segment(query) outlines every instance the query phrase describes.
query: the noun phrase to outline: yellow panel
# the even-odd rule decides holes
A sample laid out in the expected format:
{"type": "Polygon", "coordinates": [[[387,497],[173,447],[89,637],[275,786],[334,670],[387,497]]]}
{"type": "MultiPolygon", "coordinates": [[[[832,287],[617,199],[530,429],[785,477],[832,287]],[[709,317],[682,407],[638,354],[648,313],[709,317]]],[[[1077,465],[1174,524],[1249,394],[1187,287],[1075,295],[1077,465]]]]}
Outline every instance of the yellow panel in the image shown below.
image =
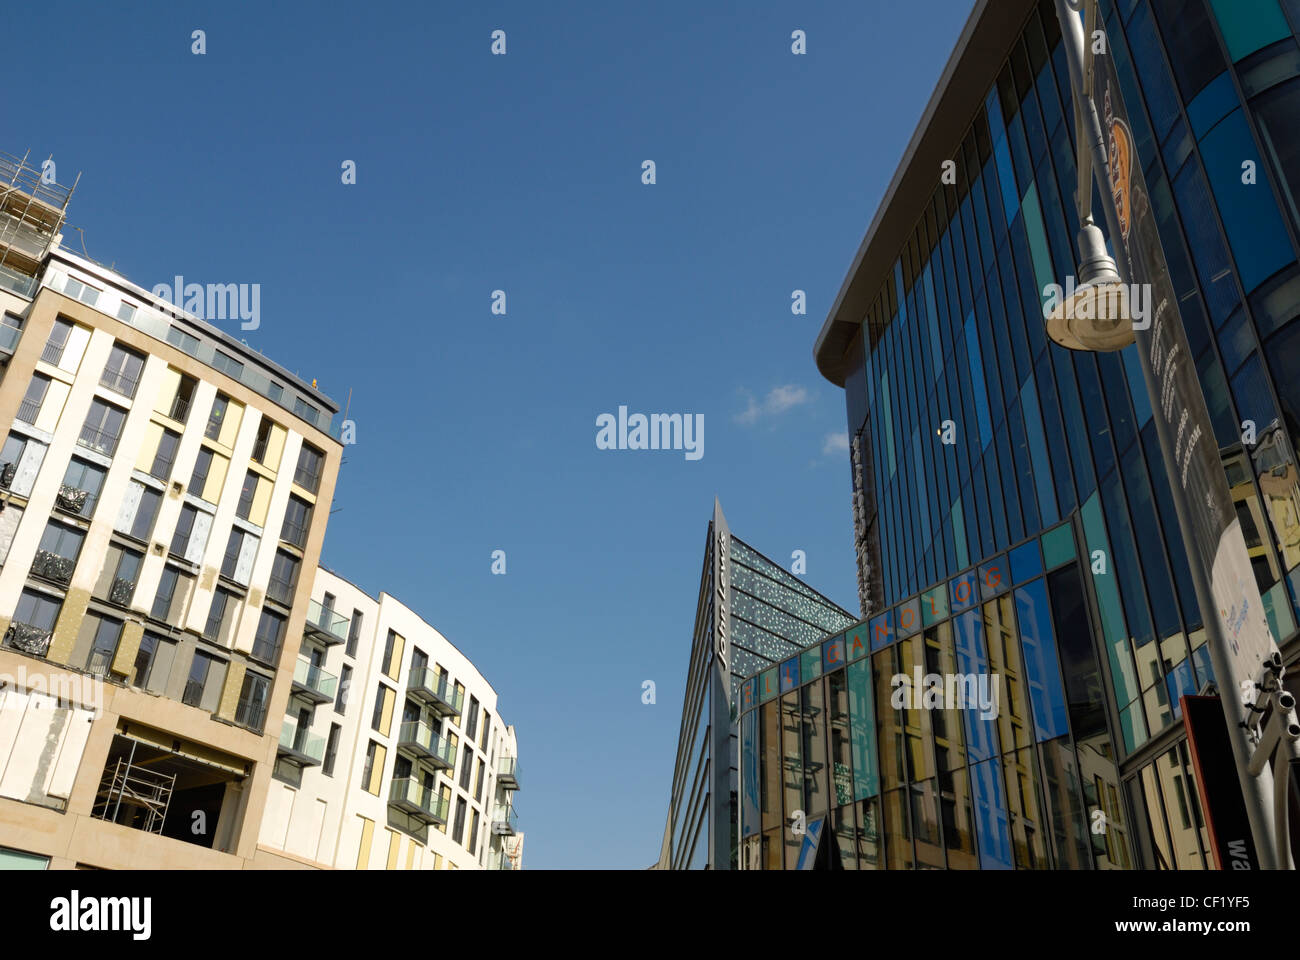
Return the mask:
{"type": "Polygon", "coordinates": [[[437,870],[442,869],[443,859],[441,855],[434,853],[434,867],[433,869],[437,870]]]}
{"type": "Polygon", "coordinates": [[[266,453],[262,464],[270,470],[278,471],[287,437],[287,430],[278,424],[273,424],[269,432],[266,453]]]}
{"type": "Polygon", "coordinates": [[[259,477],[248,519],[257,526],[265,526],[273,486],[264,478],[259,477]]]}
{"type": "Polygon", "coordinates": [[[374,827],[374,822],[364,817],[358,816],[362,823],[362,832],[357,864],[357,869],[364,869],[368,868],[374,827]]]}
{"type": "Polygon", "coordinates": [[[163,426],[151,420],[147,425],[145,438],[141,447],[139,456],[135,466],[137,470],[147,473],[152,467],[163,433],[163,426]]]}
{"type": "Polygon", "coordinates": [[[51,379],[34,426],[41,430],[51,433],[55,432],[65,402],[70,390],[70,386],[62,381],[51,379]]]}
{"type": "Polygon", "coordinates": [[[384,736],[390,736],[391,722],[395,701],[395,691],[391,688],[381,685],[380,689],[383,700],[380,734],[384,736]]]}
{"type": "Polygon", "coordinates": [[[386,869],[391,870],[397,869],[400,852],[401,840],[400,835],[394,830],[390,828],[386,828],[389,835],[388,857],[387,862],[386,869]]]}
{"type": "Polygon", "coordinates": [[[396,634],[394,643],[392,667],[390,675],[395,678],[399,676],[402,667],[404,646],[404,638],[401,634],[396,634]]]}
{"type": "Polygon", "coordinates": [[[215,504],[219,502],[229,464],[229,459],[222,455],[214,453],[211,465],[203,491],[200,495],[203,500],[215,504]]]}
{"type": "Polygon", "coordinates": [[[406,865],[405,869],[410,870],[414,868],[418,845],[413,839],[408,846],[406,865]]]}
{"type": "Polygon", "coordinates": [[[172,401],[178,391],[181,379],[180,371],[169,366],[165,373],[160,386],[157,402],[155,406],[156,411],[165,415],[169,414],[172,401]]]}
{"type": "Polygon", "coordinates": [[[223,420],[218,442],[228,448],[233,448],[241,424],[244,411],[244,405],[236,400],[231,399],[228,404],[227,410],[223,420]]]}
{"type": "Polygon", "coordinates": [[[371,782],[367,790],[373,795],[379,796],[380,792],[386,759],[386,747],[376,744],[376,748],[375,760],[371,774],[371,782]]]}

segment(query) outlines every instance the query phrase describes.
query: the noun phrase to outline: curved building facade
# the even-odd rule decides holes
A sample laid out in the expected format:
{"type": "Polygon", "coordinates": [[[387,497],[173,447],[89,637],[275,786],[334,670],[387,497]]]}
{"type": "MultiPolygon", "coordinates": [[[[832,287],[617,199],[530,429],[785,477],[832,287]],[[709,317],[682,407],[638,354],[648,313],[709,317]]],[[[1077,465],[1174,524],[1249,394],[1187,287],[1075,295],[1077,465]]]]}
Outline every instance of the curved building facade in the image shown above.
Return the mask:
{"type": "MultiPolygon", "coordinates": [[[[846,393],[862,622],[747,680],[742,693],[742,859],[758,867],[1211,868],[1222,864],[1181,698],[1204,692],[1215,681],[1136,348],[1101,354],[1068,351],[1046,338],[1044,292],[1076,271],[1076,155],[1069,71],[1052,2],[1002,1],[977,4],[816,343],[817,366],[846,393]],[[995,713],[920,703],[894,677],[991,678],[1001,699],[995,713]]],[[[1300,494],[1295,449],[1300,440],[1300,211],[1300,4],[1270,0],[1101,0],[1101,12],[1195,365],[1273,635],[1290,665],[1299,658],[1300,494]]]]}

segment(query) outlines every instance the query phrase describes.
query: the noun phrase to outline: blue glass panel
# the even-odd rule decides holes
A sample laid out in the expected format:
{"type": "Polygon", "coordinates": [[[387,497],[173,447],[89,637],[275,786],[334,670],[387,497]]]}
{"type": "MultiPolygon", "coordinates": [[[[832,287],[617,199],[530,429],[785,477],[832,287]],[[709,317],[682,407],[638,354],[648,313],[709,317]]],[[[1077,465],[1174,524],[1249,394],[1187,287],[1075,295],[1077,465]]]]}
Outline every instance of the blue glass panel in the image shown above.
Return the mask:
{"type": "Polygon", "coordinates": [[[785,693],[796,688],[800,682],[800,662],[797,656],[780,664],[780,692],[785,693]]]}
{"type": "Polygon", "coordinates": [[[741,711],[750,709],[758,705],[758,682],[757,678],[751,678],[744,682],[741,689],[741,711]]]}
{"type": "Polygon", "coordinates": [[[995,140],[994,151],[1004,212],[1007,223],[1013,222],[1020,206],[1019,194],[1013,170],[1009,148],[1005,136],[1000,136],[995,140]]]}
{"type": "Polygon", "coordinates": [[[1233,110],[1238,108],[1240,104],[1229,71],[1224,71],[1193,99],[1187,106],[1187,115],[1195,135],[1198,140],[1221,119],[1233,110]]]}
{"type": "Polygon", "coordinates": [[[1209,0],[1218,21],[1232,60],[1237,61],[1273,42],[1288,36],[1292,32],[1275,0],[1209,0]]]}
{"type": "Polygon", "coordinates": [[[759,686],[759,697],[760,703],[766,702],[778,695],[779,691],[778,669],[774,667],[765,671],[758,676],[759,686]]]}
{"type": "Polygon", "coordinates": [[[1132,344],[1120,353],[1125,367],[1130,398],[1133,404],[1138,429],[1142,428],[1151,418],[1152,412],[1150,397],[1141,368],[1141,362],[1136,344],[1132,344]]]}
{"type": "Polygon", "coordinates": [[[850,735],[853,758],[854,800],[860,800],[877,795],[879,791],[879,781],[872,678],[870,659],[863,659],[850,664],[845,673],[849,698],[850,718],[850,735]]]}
{"type": "Polygon", "coordinates": [[[800,680],[805,681],[814,679],[822,674],[821,654],[819,646],[812,649],[805,651],[800,655],[800,680]]]}
{"type": "Polygon", "coordinates": [[[821,653],[823,670],[828,672],[845,665],[847,661],[845,639],[845,635],[840,635],[823,642],[821,653]]]}
{"type": "Polygon", "coordinates": [[[856,625],[848,630],[845,636],[846,653],[848,661],[854,661],[862,657],[868,652],[870,639],[870,630],[868,624],[862,623],[856,625]]]}
{"type": "MultiPolygon", "coordinates": [[[[989,671],[981,613],[977,608],[957,615],[953,620],[956,656],[960,673],[978,676],[987,675],[989,671]]],[[[967,736],[967,750],[969,762],[975,763],[998,755],[996,719],[984,716],[977,710],[963,710],[967,736]]]]}
{"type": "Polygon", "coordinates": [[[1009,826],[1009,818],[1003,793],[1003,782],[1000,761],[994,758],[971,767],[972,790],[974,799],[977,836],[981,869],[1014,869],[1009,826]]]}
{"type": "Polygon", "coordinates": [[[897,613],[898,634],[900,638],[906,638],[921,629],[920,605],[919,598],[915,597],[898,606],[897,613]]]}
{"type": "Polygon", "coordinates": [[[1169,700],[1175,720],[1182,720],[1180,697],[1184,695],[1195,695],[1197,690],[1192,661],[1184,657],[1166,676],[1166,683],[1169,700]]]}
{"type": "Polygon", "coordinates": [[[922,595],[921,602],[923,625],[928,626],[947,618],[949,612],[946,585],[931,589],[922,595]]]}
{"type": "Polygon", "coordinates": [[[1256,149],[1243,113],[1239,108],[1225,118],[1201,140],[1201,150],[1210,184],[1216,198],[1220,216],[1237,264],[1243,287],[1248,294],[1281,268],[1294,261],[1295,257],[1274,196],[1263,174],[1263,163],[1256,149]],[[1257,183],[1243,183],[1243,163],[1254,162],[1257,183]]]}
{"type": "Polygon", "coordinates": [[[1054,523],[1059,519],[1056,502],[1052,468],[1039,407],[1035,379],[1032,374],[1022,387],[1020,399],[1026,437],[1028,442],[1041,523],[1044,527],[1054,523]]]}
{"type": "Polygon", "coordinates": [[[1162,140],[1179,114],[1179,101],[1165,62],[1163,49],[1157,37],[1149,9],[1144,3],[1127,28],[1126,35],[1132,50],[1133,60],[1142,82],[1143,91],[1156,135],[1162,140]]]}
{"type": "Polygon", "coordinates": [[[981,594],[982,599],[989,599],[1007,590],[1011,585],[1008,579],[1009,571],[1005,556],[999,556],[981,565],[978,570],[981,594]]]}
{"type": "Polygon", "coordinates": [[[1214,219],[1210,192],[1199,166],[1193,158],[1187,162],[1174,181],[1174,190],[1177,200],[1177,207],[1187,234],[1188,244],[1214,325],[1218,327],[1239,305],[1239,298],[1226,248],[1214,219]]]}
{"type": "Polygon", "coordinates": [[[1198,691],[1208,684],[1214,683],[1214,674],[1209,646],[1207,642],[1194,650],[1191,657],[1195,665],[1198,691]]]}
{"type": "Polygon", "coordinates": [[[893,623],[893,611],[888,611],[874,618],[870,622],[871,649],[873,652],[888,646],[895,638],[893,623]]]}
{"type": "Polygon", "coordinates": [[[979,593],[975,571],[970,571],[950,581],[951,601],[951,608],[955,613],[969,608],[979,600],[979,593]]]}
{"type": "Polygon", "coordinates": [[[1030,541],[1010,551],[1009,558],[1013,582],[1018,585],[1043,573],[1043,566],[1037,539],[1030,541]]]}
{"type": "Polygon", "coordinates": [[[1044,580],[1038,579],[1015,591],[1016,608],[1029,692],[1035,723],[1036,741],[1040,742],[1068,734],[1067,710],[1044,580]]]}

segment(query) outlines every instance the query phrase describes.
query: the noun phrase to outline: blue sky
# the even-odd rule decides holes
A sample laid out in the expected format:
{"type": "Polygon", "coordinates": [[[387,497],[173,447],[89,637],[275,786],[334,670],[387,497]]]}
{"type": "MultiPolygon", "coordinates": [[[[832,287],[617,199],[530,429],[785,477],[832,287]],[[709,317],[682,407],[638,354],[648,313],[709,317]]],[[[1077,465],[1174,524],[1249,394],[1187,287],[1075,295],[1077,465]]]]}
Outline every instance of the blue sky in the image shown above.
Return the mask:
{"type": "Polygon", "coordinates": [[[816,373],[811,345],[971,8],[971,0],[819,3],[560,3],[64,4],[2,15],[38,41],[9,44],[6,72],[31,84],[24,108],[7,99],[0,150],[55,157],[61,183],[83,174],[69,214],[91,255],[148,288],[182,273],[187,281],[261,284],[261,329],[233,333],[350,406],[359,442],[347,449],[322,561],[372,593],[385,590],[417,610],[478,664],[519,733],[524,786],[518,798],[528,868],[645,867],[657,858],[665,820],[707,521],[718,495],[734,533],[788,568],[792,550],[806,550],[808,583],[856,611],[847,453],[827,439],[844,431],[843,394],[816,373]],[[704,458],[689,462],[680,451],[598,451],[595,419],[623,405],[631,412],[704,414],[704,458]],[[808,315],[791,315],[792,290],[807,291],[808,315]],[[506,30],[506,56],[490,55],[492,30],[506,30]],[[807,55],[791,54],[792,30],[807,31],[807,55]],[[493,550],[506,550],[507,575],[490,574],[493,550]],[[206,55],[190,53],[192,30],[206,31],[206,55]],[[506,291],[506,316],[490,313],[495,289],[506,291]],[[642,161],[656,162],[656,184],[641,184],[642,161]],[[340,183],[345,160],[356,162],[357,184],[340,183]],[[657,684],[655,705],[640,701],[645,679],[657,684]]]}

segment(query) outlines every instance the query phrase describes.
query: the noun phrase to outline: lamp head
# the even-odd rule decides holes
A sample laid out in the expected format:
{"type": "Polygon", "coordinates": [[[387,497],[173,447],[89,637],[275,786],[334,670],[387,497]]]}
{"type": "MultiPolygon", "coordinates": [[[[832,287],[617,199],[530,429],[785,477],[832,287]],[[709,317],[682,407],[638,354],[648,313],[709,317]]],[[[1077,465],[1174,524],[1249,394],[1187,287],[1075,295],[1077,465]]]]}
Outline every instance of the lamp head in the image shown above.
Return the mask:
{"type": "Polygon", "coordinates": [[[1069,349],[1104,352],[1120,350],[1134,342],[1128,288],[1121,282],[1115,262],[1106,251],[1104,237],[1100,229],[1091,222],[1086,222],[1080,231],[1078,239],[1080,249],[1079,284],[1070,295],[1061,300],[1047,317],[1047,331],[1052,340],[1069,349]]]}

